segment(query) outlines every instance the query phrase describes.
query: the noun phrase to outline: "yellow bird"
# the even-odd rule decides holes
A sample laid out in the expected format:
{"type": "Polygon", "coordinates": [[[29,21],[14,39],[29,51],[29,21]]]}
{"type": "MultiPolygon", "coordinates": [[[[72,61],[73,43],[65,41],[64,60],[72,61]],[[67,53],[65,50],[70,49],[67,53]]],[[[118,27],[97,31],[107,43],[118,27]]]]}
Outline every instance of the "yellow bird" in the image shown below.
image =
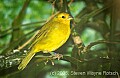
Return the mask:
{"type": "Polygon", "coordinates": [[[67,13],[59,13],[57,14],[50,20],[45,24],[43,26],[39,31],[37,35],[36,35],[34,40],[31,46],[31,48],[28,54],[22,61],[18,67],[19,70],[23,70],[27,65],[34,55],[38,52],[43,51],[43,53],[48,53],[54,51],[60,47],[66,42],[70,35],[70,20],[73,18],[67,13]]]}

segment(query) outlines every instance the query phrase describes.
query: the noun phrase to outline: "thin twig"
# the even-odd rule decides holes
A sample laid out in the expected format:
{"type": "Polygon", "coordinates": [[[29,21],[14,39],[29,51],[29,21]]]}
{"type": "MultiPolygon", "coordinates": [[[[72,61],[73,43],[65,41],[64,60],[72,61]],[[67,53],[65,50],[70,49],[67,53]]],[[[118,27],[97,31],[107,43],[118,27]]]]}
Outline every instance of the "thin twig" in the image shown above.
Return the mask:
{"type": "Polygon", "coordinates": [[[90,48],[98,44],[104,44],[102,43],[111,44],[120,44],[120,42],[111,42],[103,40],[98,40],[98,41],[90,43],[90,44],[85,47],[84,46],[83,52],[86,52],[90,50],[90,48]]]}
{"type": "Polygon", "coordinates": [[[15,49],[13,48],[18,46],[18,45],[25,37],[34,32],[41,28],[42,27],[37,27],[37,28],[26,34],[22,36],[18,39],[12,43],[8,45],[8,47],[1,53],[4,54],[7,52],[9,52],[13,49],[15,49]],[[10,46],[9,47],[9,45],[10,45],[10,46]]]}
{"type": "Polygon", "coordinates": [[[30,39],[21,46],[18,47],[18,50],[21,50],[23,48],[32,41],[37,34],[38,34],[39,30],[30,38],[30,39]]]}
{"type": "Polygon", "coordinates": [[[11,33],[13,29],[14,30],[16,30],[20,27],[18,26],[24,26],[33,25],[34,27],[34,24],[44,23],[46,21],[42,20],[44,21],[35,22],[24,24],[19,25],[14,28],[10,28],[0,32],[3,34],[0,35],[0,39],[1,38],[11,33]]]}

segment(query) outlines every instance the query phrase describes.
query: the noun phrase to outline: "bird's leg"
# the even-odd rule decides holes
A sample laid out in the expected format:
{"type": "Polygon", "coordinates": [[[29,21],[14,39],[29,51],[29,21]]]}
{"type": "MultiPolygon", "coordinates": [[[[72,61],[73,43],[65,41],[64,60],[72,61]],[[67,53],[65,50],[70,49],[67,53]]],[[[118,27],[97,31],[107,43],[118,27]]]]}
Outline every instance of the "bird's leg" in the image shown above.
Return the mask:
{"type": "Polygon", "coordinates": [[[48,52],[52,55],[48,57],[50,58],[47,58],[45,62],[44,62],[46,66],[49,60],[50,60],[53,66],[54,64],[53,60],[56,59],[60,60],[58,59],[63,58],[63,55],[58,53],[52,52],[48,52]]]}
{"type": "Polygon", "coordinates": [[[57,59],[60,60],[58,59],[63,58],[63,55],[58,53],[52,52],[50,52],[50,53],[53,58],[53,59],[57,59]]]}

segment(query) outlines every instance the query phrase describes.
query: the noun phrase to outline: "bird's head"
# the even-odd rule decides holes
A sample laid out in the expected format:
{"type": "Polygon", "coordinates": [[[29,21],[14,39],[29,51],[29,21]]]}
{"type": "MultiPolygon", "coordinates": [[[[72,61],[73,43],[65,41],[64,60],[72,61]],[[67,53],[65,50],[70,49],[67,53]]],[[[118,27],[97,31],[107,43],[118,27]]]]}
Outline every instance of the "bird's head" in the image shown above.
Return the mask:
{"type": "Polygon", "coordinates": [[[61,22],[69,22],[67,21],[71,22],[69,21],[73,19],[68,13],[57,13],[59,14],[55,15],[54,20],[61,22]]]}

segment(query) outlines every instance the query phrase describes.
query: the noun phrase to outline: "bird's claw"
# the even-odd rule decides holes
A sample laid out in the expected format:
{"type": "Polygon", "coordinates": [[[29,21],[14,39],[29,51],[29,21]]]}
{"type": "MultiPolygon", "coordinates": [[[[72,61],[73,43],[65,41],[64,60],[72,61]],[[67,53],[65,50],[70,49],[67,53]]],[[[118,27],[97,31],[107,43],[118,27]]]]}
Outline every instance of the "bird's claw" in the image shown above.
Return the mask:
{"type": "Polygon", "coordinates": [[[53,57],[53,59],[57,59],[60,60],[58,59],[63,58],[63,55],[62,54],[54,54],[53,57]]]}
{"type": "Polygon", "coordinates": [[[52,59],[48,59],[44,62],[46,66],[49,60],[50,60],[53,66],[54,64],[53,60],[56,59],[61,60],[59,59],[64,57],[63,56],[62,54],[57,54],[57,53],[53,55],[52,54],[52,59]]]}

